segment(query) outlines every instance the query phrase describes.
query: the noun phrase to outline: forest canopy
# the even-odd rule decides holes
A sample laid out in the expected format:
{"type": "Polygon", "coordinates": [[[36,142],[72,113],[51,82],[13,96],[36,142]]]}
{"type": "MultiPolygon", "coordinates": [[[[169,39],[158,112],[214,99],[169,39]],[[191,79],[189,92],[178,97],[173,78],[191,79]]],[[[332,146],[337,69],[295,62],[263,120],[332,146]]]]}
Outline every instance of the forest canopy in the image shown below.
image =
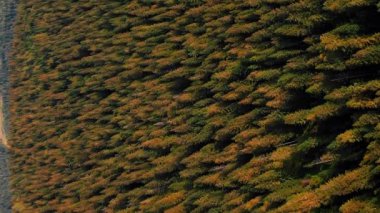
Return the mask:
{"type": "Polygon", "coordinates": [[[13,206],[15,212],[242,212],[379,212],[380,204],[380,24],[380,3],[376,0],[193,0],[186,1],[172,0],[19,0],[13,41],[10,83],[11,168],[12,172],[13,206]]]}

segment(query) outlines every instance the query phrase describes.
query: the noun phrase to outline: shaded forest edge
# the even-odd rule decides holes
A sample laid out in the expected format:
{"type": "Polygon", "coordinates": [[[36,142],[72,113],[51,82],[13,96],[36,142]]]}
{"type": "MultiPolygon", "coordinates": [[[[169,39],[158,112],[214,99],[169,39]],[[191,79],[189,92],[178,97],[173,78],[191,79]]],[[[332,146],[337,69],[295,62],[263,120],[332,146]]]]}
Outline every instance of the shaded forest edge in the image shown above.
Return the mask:
{"type": "Polygon", "coordinates": [[[8,150],[10,147],[7,140],[8,124],[8,117],[9,113],[8,108],[9,101],[8,91],[9,87],[8,78],[9,66],[8,61],[10,50],[12,40],[13,26],[15,15],[16,5],[16,1],[12,0],[2,0],[0,3],[0,213],[7,213],[11,212],[11,195],[9,185],[8,150]]]}
{"type": "Polygon", "coordinates": [[[13,44],[10,101],[11,123],[13,208],[17,211],[46,212],[66,211],[77,212],[197,212],[338,212],[378,212],[380,204],[380,79],[379,75],[380,53],[380,4],[373,0],[268,0],[146,1],[134,0],[128,1],[20,0],[13,44]]]}

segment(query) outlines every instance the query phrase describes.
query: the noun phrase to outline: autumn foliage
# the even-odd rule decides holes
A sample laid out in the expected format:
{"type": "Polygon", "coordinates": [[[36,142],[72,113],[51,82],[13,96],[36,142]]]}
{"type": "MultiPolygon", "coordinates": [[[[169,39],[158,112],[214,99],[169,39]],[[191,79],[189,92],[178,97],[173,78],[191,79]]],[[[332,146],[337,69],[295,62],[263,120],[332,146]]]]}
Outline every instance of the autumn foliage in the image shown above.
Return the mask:
{"type": "Polygon", "coordinates": [[[11,123],[13,207],[15,212],[273,212],[362,212],[379,212],[380,198],[380,24],[380,4],[370,0],[193,0],[189,1],[169,0],[94,1],[90,0],[20,0],[13,44],[11,78],[11,123]]]}

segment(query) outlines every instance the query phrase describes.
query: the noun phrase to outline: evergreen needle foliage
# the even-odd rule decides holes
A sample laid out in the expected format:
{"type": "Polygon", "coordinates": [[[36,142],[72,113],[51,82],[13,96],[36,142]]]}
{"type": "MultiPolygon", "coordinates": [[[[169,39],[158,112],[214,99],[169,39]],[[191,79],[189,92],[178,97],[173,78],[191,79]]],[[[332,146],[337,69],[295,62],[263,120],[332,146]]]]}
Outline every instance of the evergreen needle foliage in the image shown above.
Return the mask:
{"type": "Polygon", "coordinates": [[[196,0],[189,1],[168,0],[20,0],[13,44],[11,79],[11,122],[13,208],[15,212],[280,212],[380,212],[380,24],[379,2],[375,0],[196,0]]]}

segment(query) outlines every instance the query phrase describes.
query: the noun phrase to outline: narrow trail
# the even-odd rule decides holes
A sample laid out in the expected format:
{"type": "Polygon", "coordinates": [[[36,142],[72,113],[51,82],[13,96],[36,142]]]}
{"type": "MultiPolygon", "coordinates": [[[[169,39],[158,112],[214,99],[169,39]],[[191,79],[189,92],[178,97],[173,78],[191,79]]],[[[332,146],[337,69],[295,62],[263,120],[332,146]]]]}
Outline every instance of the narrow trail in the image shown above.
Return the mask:
{"type": "MultiPolygon", "coordinates": [[[[6,123],[5,118],[3,111],[4,110],[0,110],[0,138],[1,144],[5,146],[5,147],[9,149],[10,147],[9,143],[8,142],[6,134],[6,130],[5,123],[6,123]]],[[[3,103],[3,98],[4,97],[0,96],[0,109],[5,109],[3,103]]]]}
{"type": "Polygon", "coordinates": [[[17,0],[0,0],[0,213],[8,213],[12,212],[11,207],[11,196],[9,182],[9,174],[10,174],[8,165],[9,161],[8,162],[9,157],[8,150],[11,149],[7,139],[8,125],[8,88],[9,88],[8,77],[9,70],[8,63],[8,57],[9,51],[11,47],[11,43],[13,35],[13,25],[16,13],[16,8],[17,0]]]}

